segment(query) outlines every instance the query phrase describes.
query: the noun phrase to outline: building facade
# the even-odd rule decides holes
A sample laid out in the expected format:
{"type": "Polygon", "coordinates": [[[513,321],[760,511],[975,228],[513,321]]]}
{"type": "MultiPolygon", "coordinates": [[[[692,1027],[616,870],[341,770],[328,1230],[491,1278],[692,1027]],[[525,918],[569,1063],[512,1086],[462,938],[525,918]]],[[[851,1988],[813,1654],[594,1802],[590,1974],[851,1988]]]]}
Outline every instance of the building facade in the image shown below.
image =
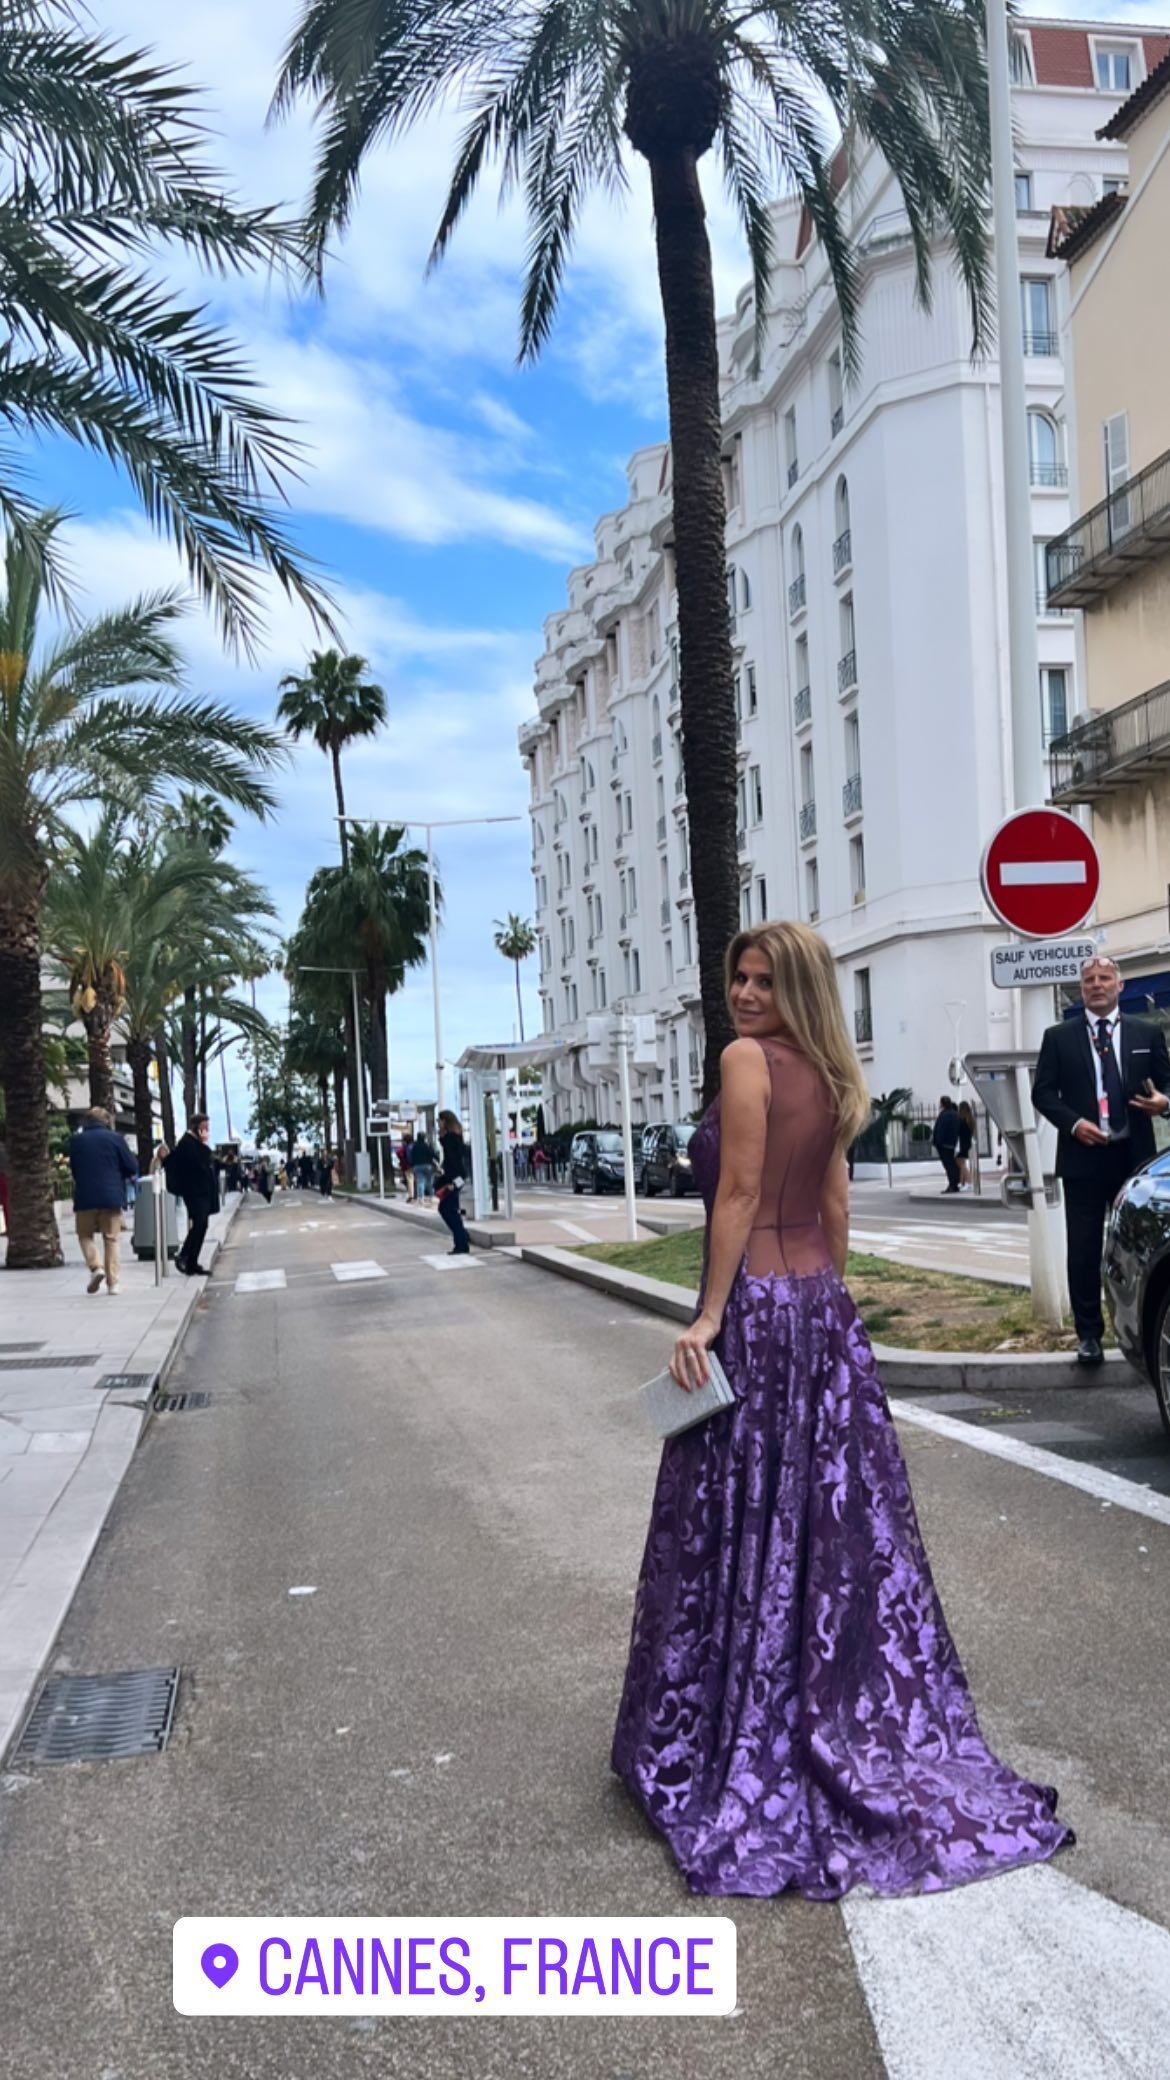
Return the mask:
{"type": "Polygon", "coordinates": [[[1073,499],[1079,518],[1048,550],[1049,595],[1054,604],[1077,608],[1080,681],[1087,717],[1052,745],[1052,796],[1064,806],[1086,805],[1102,863],[1099,937],[1124,969],[1127,1000],[1139,1007],[1147,996],[1170,1008],[1170,396],[1167,391],[1165,341],[1170,335],[1170,280],[1165,259],[1170,226],[1170,57],[1165,57],[1105,126],[1107,140],[1124,142],[1129,154],[1129,191],[1103,200],[1089,213],[1055,218],[1050,247],[1067,268],[1065,308],[1073,499]]]}
{"type": "MultiPolygon", "coordinates": [[[[978,877],[982,848],[1012,802],[997,364],[972,360],[970,318],[956,273],[940,251],[929,313],[915,299],[912,249],[895,182],[874,154],[850,176],[847,204],[863,261],[862,372],[855,386],[844,379],[840,321],[822,252],[798,206],[778,204],[767,348],[753,373],[755,315],[749,287],[721,328],[728,574],[738,682],[741,898],[744,920],[789,914],[813,921],[830,942],[872,1090],[908,1085],[922,1101],[936,1095],[959,1047],[1012,1044],[1012,1002],[990,986],[988,950],[1003,935],[982,906],[978,877]]],[[[616,1002],[659,1019],[659,1062],[636,1073],[635,1118],[686,1117],[700,1099],[702,1042],[680,744],[669,449],[655,444],[630,459],[627,504],[597,522],[595,561],[570,573],[566,608],[548,618],[536,678],[536,714],[519,735],[529,776],[544,1026],[569,1048],[554,1070],[550,1124],[614,1111],[609,1072],[588,1062],[587,1016],[616,1002]]],[[[1022,327],[1027,351],[1040,678],[1036,697],[1047,737],[1065,733],[1078,711],[1074,616],[1049,609],[1046,546],[1070,525],[1056,285],[1063,264],[1046,250],[1053,207],[1092,205],[1127,178],[1125,142],[1096,136],[1134,84],[1160,59],[1170,39],[1079,24],[1023,23],[1015,57],[1022,327]]]]}

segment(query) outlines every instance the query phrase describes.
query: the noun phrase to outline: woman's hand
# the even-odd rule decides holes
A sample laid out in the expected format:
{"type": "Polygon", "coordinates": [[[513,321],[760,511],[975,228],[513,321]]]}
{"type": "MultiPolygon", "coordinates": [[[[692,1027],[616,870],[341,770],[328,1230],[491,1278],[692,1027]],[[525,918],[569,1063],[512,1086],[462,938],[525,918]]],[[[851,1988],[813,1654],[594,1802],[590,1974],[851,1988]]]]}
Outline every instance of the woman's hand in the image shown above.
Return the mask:
{"type": "Polygon", "coordinates": [[[676,1383],[688,1392],[705,1384],[710,1375],[707,1353],[719,1333],[720,1321],[704,1313],[678,1337],[668,1369],[676,1383]]]}

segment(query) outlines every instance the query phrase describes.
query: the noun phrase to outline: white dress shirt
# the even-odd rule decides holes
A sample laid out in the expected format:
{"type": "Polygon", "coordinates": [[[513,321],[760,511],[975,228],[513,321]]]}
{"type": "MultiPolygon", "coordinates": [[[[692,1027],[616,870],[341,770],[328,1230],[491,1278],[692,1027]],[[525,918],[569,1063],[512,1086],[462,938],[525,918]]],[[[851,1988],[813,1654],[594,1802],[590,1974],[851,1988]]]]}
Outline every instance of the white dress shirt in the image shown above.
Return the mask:
{"type": "MultiPolygon", "coordinates": [[[[1105,1094],[1102,1059],[1097,1047],[1098,1017],[1086,1011],[1086,1020],[1093,1049],[1093,1059],[1099,1115],[1105,1094]]],[[[1110,1041],[1120,1075],[1122,1068],[1120,1029],[1120,1011],[1116,1008],[1106,1018],[1110,1041]]]]}

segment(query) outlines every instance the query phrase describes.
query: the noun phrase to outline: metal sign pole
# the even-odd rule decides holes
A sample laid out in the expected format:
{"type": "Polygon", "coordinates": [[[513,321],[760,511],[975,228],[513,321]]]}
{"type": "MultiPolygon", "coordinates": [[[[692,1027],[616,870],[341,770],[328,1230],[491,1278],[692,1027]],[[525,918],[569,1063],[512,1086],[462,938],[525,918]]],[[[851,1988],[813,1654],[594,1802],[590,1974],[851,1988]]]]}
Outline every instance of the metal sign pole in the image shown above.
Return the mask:
{"type": "Polygon", "coordinates": [[[156,1286],[161,1283],[166,1254],[164,1185],[165,1181],[161,1169],[154,1172],[151,1178],[153,1197],[154,1231],[154,1282],[156,1286]]]}
{"type": "Polygon", "coordinates": [[[377,1138],[379,1188],[379,1197],[384,1201],[385,1195],[383,1144],[383,1136],[378,1133],[377,1138]]]}
{"type": "Polygon", "coordinates": [[[630,1053],[632,1042],[631,1022],[627,1014],[622,1014],[617,1021],[616,1038],[619,1058],[622,1137],[627,1239],[634,1242],[639,1238],[634,1183],[630,1082],[630,1053]]]}

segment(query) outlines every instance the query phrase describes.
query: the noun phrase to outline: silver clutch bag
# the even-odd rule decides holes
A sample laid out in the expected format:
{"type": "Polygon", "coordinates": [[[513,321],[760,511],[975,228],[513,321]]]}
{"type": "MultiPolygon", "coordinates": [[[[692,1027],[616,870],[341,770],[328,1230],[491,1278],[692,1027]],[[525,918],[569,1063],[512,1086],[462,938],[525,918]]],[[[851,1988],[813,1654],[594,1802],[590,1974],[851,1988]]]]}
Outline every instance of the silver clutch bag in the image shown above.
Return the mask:
{"type": "Polygon", "coordinates": [[[720,1362],[712,1350],[707,1352],[710,1375],[704,1385],[689,1392],[678,1386],[667,1369],[642,1386],[639,1391],[651,1424],[664,1439],[680,1434],[734,1403],[736,1398],[720,1362]]]}

